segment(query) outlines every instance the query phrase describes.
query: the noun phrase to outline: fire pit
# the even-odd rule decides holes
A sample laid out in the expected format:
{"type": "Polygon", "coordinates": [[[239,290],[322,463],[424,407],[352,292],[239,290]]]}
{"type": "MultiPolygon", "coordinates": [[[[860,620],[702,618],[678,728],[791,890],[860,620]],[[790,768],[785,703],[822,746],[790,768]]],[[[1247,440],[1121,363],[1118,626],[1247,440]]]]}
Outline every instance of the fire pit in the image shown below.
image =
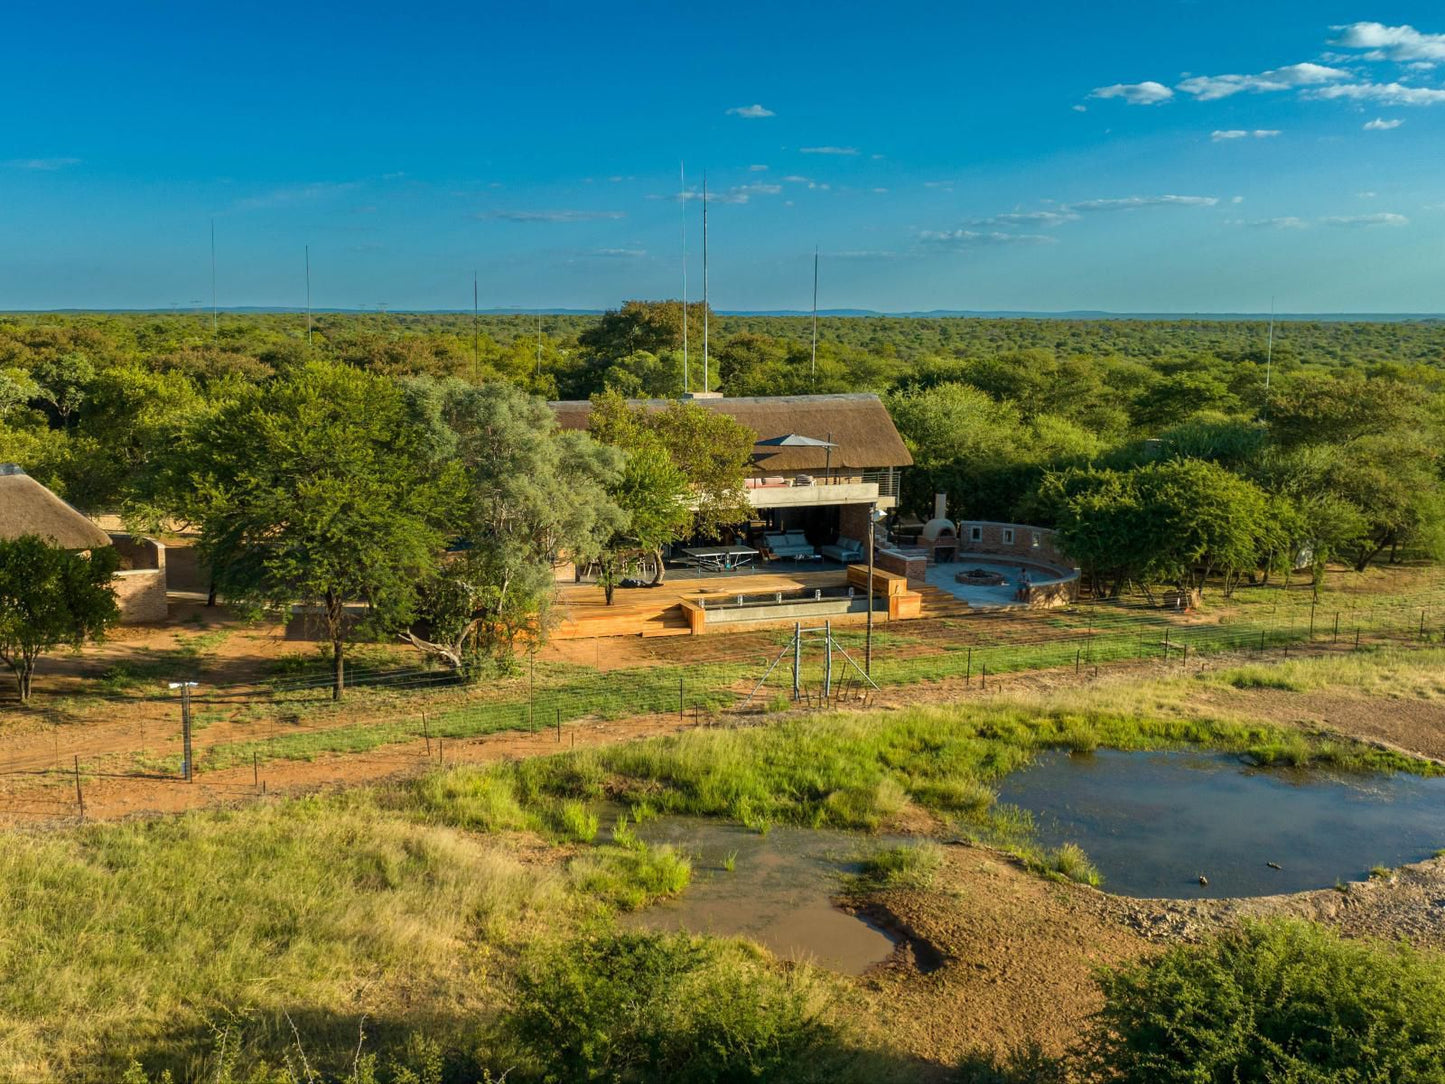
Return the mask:
{"type": "Polygon", "coordinates": [[[981,568],[976,568],[955,573],[955,582],[971,586],[1004,586],[1007,582],[1004,576],[998,573],[981,568]]]}

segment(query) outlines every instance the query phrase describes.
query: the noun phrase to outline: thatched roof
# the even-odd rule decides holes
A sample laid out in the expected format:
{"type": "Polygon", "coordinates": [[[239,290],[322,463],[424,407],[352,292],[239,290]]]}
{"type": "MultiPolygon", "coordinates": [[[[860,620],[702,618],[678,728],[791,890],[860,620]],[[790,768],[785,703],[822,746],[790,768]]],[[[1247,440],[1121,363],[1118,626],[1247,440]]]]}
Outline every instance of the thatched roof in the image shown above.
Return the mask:
{"type": "MultiPolygon", "coordinates": [[[[691,401],[704,408],[727,414],[756,432],[760,441],[795,434],[831,441],[835,446],[827,458],[833,468],[863,469],[912,465],[912,459],[881,400],[874,394],[837,394],[781,397],[701,398],[691,401]]],[[[825,465],[825,449],[817,447],[784,447],[758,448],[760,467],[767,471],[820,471],[825,465]]],[[[550,403],[563,429],[585,429],[591,404],[585,400],[550,403]]],[[[675,400],[631,400],[649,410],[663,410],[675,400]]]]}
{"type": "Polygon", "coordinates": [[[11,539],[24,535],[35,535],[65,549],[76,550],[89,550],[111,545],[111,538],[89,519],[13,464],[0,464],[0,538],[11,539]]]}

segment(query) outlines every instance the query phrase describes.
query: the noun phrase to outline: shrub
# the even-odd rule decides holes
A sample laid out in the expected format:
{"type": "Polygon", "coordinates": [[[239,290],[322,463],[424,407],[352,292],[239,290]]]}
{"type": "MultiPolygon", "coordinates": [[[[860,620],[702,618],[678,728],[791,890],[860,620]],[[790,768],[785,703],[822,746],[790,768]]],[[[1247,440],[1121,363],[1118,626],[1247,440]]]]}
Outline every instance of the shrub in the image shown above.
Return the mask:
{"type": "Polygon", "coordinates": [[[518,1046],[532,1073],[547,1082],[617,1081],[631,1084],[799,1079],[793,1068],[831,1039],[831,1029],[818,1018],[816,995],[806,969],[778,975],[754,952],[732,943],[674,935],[620,933],[573,941],[535,956],[520,972],[518,1007],[505,1022],[505,1031],[518,1046]]]}
{"type": "Polygon", "coordinates": [[[1107,1004],[1098,1016],[1088,1059],[1093,1079],[1112,1084],[1164,1084],[1227,1081],[1238,1084],[1390,1081],[1395,1084],[1445,1081],[1445,968],[1440,958],[1400,945],[1345,940],[1318,926],[1297,920],[1247,924],[1200,946],[1177,946],[1159,957],[1100,977],[1107,1004]]]}

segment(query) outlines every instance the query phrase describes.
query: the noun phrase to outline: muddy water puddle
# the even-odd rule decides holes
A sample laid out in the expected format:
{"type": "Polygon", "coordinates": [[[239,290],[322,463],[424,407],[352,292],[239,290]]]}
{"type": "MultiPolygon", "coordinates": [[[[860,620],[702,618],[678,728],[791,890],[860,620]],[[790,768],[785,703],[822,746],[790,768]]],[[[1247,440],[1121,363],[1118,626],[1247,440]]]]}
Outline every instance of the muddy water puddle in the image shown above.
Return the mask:
{"type": "Polygon", "coordinates": [[[628,917],[625,922],[635,928],[750,938],[781,958],[809,961],[844,974],[857,974],[890,957],[898,940],[868,920],[836,908],[829,899],[838,893],[841,875],[856,871],[858,852],[894,841],[795,828],[774,828],[765,835],[735,825],[690,818],[668,817],[638,825],[635,832],[648,843],[668,843],[693,858],[694,880],[681,896],[628,917]]]}
{"type": "Polygon", "coordinates": [[[1102,874],[1104,890],[1133,897],[1257,896],[1317,889],[1366,877],[1374,866],[1391,867],[1424,859],[1445,845],[1445,779],[1405,775],[1337,776],[1322,773],[1255,769],[1226,754],[1098,752],[1084,755],[1050,754],[1001,782],[999,800],[1029,810],[1035,816],[1038,842],[1052,847],[1068,841],[1081,845],[1102,874]]]}

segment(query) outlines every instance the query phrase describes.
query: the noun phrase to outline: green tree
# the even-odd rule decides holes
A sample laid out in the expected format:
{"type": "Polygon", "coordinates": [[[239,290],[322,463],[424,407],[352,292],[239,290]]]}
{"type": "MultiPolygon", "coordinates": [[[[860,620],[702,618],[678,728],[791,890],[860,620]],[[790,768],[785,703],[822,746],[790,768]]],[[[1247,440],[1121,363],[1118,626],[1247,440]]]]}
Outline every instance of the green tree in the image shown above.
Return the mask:
{"type": "Polygon", "coordinates": [[[626,451],[638,449],[654,442],[665,450],[690,490],[691,522],[678,530],[670,541],[691,535],[714,538],[722,528],[750,519],[753,513],[745,485],[758,434],[725,414],[690,402],[675,402],[659,410],[630,406],[617,394],[594,395],[588,431],[601,442],[626,451]]]}
{"type": "Polygon", "coordinates": [[[114,550],[108,547],[83,554],[58,548],[30,535],[0,541],[0,656],[13,672],[19,699],[24,704],[30,700],[35,663],[41,654],[63,645],[79,649],[87,640],[99,640],[120,616],[111,582],[119,560],[114,550]]]}
{"type": "Polygon", "coordinates": [[[420,586],[434,574],[447,527],[455,522],[461,489],[460,468],[430,458],[395,383],[345,366],[313,362],[221,411],[200,433],[195,471],[202,529],[199,546],[227,600],[285,608],[294,603],[319,607],[332,655],[334,699],[343,696],[345,645],[354,635],[346,604],[364,602],[371,631],[404,627],[413,616],[420,586]]]}
{"type": "Polygon", "coordinates": [[[472,656],[489,655],[501,665],[508,666],[520,639],[535,645],[546,636],[555,590],[555,563],[568,558],[580,566],[592,560],[626,521],[609,492],[622,475],[622,456],[618,451],[598,444],[585,433],[561,431],[547,403],[506,384],[487,384],[476,388],[454,384],[436,390],[440,422],[452,443],[449,455],[466,472],[465,497],[457,530],[463,541],[463,552],[448,561],[424,609],[430,625],[430,638],[411,637],[416,646],[437,652],[455,666],[472,656]]]}
{"type": "Polygon", "coordinates": [[[657,436],[647,431],[636,434],[632,445],[626,452],[626,463],[620,479],[609,491],[622,514],[618,526],[599,552],[600,582],[604,591],[607,605],[611,605],[617,581],[635,567],[639,554],[648,554],[652,560],[656,583],[662,580],[663,547],[679,538],[692,522],[693,513],[689,504],[690,488],[684,475],[657,436]]]}

